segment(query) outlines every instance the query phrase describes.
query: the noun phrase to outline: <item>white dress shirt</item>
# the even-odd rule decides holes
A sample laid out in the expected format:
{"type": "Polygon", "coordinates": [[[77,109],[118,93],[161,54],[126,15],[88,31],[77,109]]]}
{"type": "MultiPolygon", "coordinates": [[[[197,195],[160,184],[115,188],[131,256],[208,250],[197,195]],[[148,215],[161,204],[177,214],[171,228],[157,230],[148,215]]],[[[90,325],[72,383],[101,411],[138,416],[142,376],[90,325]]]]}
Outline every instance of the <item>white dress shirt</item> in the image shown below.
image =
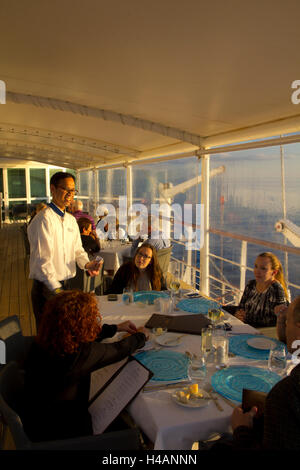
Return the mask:
{"type": "Polygon", "coordinates": [[[72,278],[76,275],[76,261],[81,270],[89,261],[88,255],[83,248],[78,225],[76,220],[71,214],[67,213],[62,217],[54,211],[51,207],[48,207],[36,215],[28,227],[28,236],[30,244],[30,271],[29,278],[38,280],[44,283],[51,290],[61,287],[60,281],[72,278]]]}

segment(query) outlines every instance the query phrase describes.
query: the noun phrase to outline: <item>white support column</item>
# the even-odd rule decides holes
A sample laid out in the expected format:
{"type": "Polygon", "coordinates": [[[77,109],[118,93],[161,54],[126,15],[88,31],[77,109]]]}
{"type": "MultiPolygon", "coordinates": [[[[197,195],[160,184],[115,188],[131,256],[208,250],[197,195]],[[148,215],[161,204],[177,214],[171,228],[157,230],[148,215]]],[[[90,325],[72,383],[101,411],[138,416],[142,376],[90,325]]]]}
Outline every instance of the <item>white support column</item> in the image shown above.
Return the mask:
{"type": "Polygon", "coordinates": [[[131,221],[131,219],[129,220],[128,216],[128,212],[129,208],[131,208],[133,202],[132,195],[132,166],[130,165],[129,164],[126,168],[126,186],[127,206],[127,215],[126,213],[127,219],[127,229],[128,231],[128,227],[131,221]]]}
{"type": "Polygon", "coordinates": [[[201,270],[200,288],[201,292],[209,297],[209,177],[209,164],[210,162],[209,155],[202,156],[202,168],[201,175],[202,173],[201,194],[201,204],[203,204],[204,216],[204,230],[203,228],[204,240],[203,247],[200,251],[200,272],[201,270]]]}
{"type": "Polygon", "coordinates": [[[247,241],[242,241],[241,245],[241,249],[240,268],[240,288],[239,299],[238,298],[239,302],[241,298],[245,288],[246,273],[247,259],[247,241]]]}
{"type": "Polygon", "coordinates": [[[9,202],[8,183],[8,175],[7,168],[3,168],[3,192],[4,204],[5,218],[5,222],[9,222],[9,202]]]}
{"type": "Polygon", "coordinates": [[[94,169],[93,170],[93,178],[94,196],[94,203],[93,212],[93,216],[94,218],[96,214],[96,210],[99,203],[99,191],[98,174],[98,170],[94,169]]]}
{"type": "Polygon", "coordinates": [[[30,204],[31,202],[31,192],[30,175],[30,169],[31,168],[27,167],[25,169],[25,175],[26,193],[26,200],[27,204],[30,204]]]}
{"type": "Polygon", "coordinates": [[[46,169],[46,191],[47,201],[49,204],[51,199],[50,184],[50,169],[48,166],[46,169]]]}

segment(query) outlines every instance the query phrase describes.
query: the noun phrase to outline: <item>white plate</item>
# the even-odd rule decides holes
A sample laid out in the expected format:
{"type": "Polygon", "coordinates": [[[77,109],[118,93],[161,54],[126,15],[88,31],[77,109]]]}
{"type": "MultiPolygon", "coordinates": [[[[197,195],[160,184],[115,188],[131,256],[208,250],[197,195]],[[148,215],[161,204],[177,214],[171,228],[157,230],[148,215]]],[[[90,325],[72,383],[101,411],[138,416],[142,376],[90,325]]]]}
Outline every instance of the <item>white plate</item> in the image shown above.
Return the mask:
{"type": "Polygon", "coordinates": [[[261,350],[268,350],[272,348],[276,343],[276,342],[271,339],[267,338],[257,337],[259,338],[249,338],[247,341],[247,343],[250,347],[261,350]]]}
{"type": "Polygon", "coordinates": [[[170,333],[165,333],[165,334],[155,337],[156,342],[160,345],[162,346],[169,347],[173,347],[177,346],[182,343],[182,338],[179,338],[180,334],[170,333]]]}
{"type": "MultiPolygon", "coordinates": [[[[186,403],[181,402],[178,397],[176,393],[176,392],[171,395],[174,402],[181,406],[189,408],[199,408],[206,407],[210,402],[211,401],[209,396],[207,392],[201,389],[198,391],[203,394],[204,398],[190,398],[188,402],[186,403]]],[[[189,389],[186,387],[178,391],[186,391],[189,389]]]]}

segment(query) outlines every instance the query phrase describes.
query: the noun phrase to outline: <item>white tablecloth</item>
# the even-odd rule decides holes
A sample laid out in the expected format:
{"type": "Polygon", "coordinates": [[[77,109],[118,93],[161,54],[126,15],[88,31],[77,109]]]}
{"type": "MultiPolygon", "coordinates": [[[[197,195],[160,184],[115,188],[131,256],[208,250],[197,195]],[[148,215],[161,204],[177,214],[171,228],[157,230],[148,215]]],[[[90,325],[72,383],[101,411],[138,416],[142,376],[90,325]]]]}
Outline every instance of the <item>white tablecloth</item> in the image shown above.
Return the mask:
{"type": "MultiPolygon", "coordinates": [[[[199,409],[193,409],[182,407],[173,402],[170,395],[171,389],[151,392],[141,392],[128,407],[129,411],[140,428],[144,431],[154,444],[156,450],[190,450],[194,441],[207,439],[213,432],[228,432],[233,408],[220,397],[219,401],[225,411],[219,411],[212,400],[207,407],[199,409]]],[[[99,307],[104,323],[112,324],[128,320],[133,321],[137,327],[145,324],[147,320],[155,311],[155,306],[148,306],[142,307],[137,304],[123,305],[120,295],[118,301],[108,301],[106,296],[98,297],[99,307]]],[[[171,349],[181,352],[199,353],[201,346],[201,337],[197,335],[187,335],[182,338],[182,342],[179,346],[171,349]]],[[[259,333],[255,329],[242,323],[234,317],[230,317],[230,322],[233,326],[232,333],[259,333]]],[[[238,357],[230,359],[230,363],[241,364],[261,365],[266,366],[266,361],[252,361],[238,357]]],[[[152,340],[147,342],[145,350],[154,345],[152,340]]],[[[180,311],[174,314],[182,315],[187,313],[180,311]]],[[[119,333],[112,340],[117,341],[119,333]]]]}
{"type": "Polygon", "coordinates": [[[113,241],[109,246],[109,241],[105,247],[101,248],[100,253],[104,260],[104,269],[107,270],[114,271],[114,275],[118,269],[123,262],[123,255],[130,256],[131,244],[123,244],[113,241]]]}

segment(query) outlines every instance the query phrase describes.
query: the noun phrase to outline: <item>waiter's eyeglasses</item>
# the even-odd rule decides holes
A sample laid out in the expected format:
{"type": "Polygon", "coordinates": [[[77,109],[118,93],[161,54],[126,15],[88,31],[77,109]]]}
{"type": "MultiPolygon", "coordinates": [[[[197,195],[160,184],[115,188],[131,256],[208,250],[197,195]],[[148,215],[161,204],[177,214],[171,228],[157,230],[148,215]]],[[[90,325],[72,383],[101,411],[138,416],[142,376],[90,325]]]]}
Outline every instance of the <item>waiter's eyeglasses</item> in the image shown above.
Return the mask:
{"type": "Polygon", "coordinates": [[[73,189],[69,190],[63,187],[59,186],[56,186],[68,194],[77,195],[78,193],[79,192],[75,189],[73,189]]]}

